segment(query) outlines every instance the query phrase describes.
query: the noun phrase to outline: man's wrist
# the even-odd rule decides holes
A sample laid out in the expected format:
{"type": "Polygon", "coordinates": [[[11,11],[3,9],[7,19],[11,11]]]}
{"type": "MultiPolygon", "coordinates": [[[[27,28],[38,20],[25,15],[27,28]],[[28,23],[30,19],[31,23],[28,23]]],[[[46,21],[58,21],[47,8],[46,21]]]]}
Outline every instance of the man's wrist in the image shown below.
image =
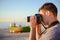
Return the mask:
{"type": "Polygon", "coordinates": [[[30,30],[34,31],[35,30],[37,29],[35,28],[30,28],[30,30]]]}

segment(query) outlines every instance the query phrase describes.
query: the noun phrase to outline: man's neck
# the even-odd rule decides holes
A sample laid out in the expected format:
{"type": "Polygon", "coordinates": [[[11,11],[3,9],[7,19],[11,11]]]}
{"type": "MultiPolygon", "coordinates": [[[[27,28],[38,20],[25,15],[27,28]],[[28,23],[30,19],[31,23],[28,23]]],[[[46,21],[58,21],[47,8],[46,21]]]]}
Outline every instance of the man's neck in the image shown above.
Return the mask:
{"type": "Polygon", "coordinates": [[[49,24],[47,25],[49,25],[54,22],[58,20],[56,19],[51,19],[50,21],[49,19],[49,24]]]}
{"type": "Polygon", "coordinates": [[[53,21],[48,25],[48,29],[49,28],[57,24],[59,24],[59,21],[57,20],[53,21]]]}

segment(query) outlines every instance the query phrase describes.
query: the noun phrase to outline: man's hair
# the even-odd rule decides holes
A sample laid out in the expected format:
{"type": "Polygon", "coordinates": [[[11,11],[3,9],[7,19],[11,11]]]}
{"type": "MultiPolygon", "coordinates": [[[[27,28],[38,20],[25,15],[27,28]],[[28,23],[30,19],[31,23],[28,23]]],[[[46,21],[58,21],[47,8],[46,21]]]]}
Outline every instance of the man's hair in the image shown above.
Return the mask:
{"type": "Polygon", "coordinates": [[[52,3],[46,3],[40,8],[39,9],[39,13],[41,9],[51,11],[55,17],[56,15],[57,17],[57,7],[52,3]]]}

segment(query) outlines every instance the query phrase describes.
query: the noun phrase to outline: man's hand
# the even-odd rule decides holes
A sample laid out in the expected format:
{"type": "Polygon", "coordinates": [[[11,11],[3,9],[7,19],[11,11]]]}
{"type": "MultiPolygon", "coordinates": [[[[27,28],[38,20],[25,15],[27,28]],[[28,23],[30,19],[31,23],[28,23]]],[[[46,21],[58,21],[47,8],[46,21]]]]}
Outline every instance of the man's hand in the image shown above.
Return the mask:
{"type": "Polygon", "coordinates": [[[38,34],[39,30],[41,32],[41,28],[39,29],[39,24],[37,24],[36,17],[37,16],[30,16],[30,30],[31,28],[30,33],[29,40],[38,40],[40,35],[38,34]]]}
{"type": "Polygon", "coordinates": [[[30,28],[32,29],[36,28],[37,23],[36,20],[36,16],[30,16],[30,28]]]}
{"type": "Polygon", "coordinates": [[[36,17],[34,16],[30,16],[30,33],[29,40],[36,40],[36,17]]]}

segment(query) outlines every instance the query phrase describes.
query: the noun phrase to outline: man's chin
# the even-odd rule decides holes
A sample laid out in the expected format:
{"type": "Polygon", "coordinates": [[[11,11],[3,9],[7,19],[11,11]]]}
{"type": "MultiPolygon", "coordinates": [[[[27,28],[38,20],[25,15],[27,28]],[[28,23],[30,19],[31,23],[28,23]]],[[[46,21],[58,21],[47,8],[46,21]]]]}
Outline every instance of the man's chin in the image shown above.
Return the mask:
{"type": "Polygon", "coordinates": [[[48,23],[44,23],[44,25],[48,25],[48,23]]]}

